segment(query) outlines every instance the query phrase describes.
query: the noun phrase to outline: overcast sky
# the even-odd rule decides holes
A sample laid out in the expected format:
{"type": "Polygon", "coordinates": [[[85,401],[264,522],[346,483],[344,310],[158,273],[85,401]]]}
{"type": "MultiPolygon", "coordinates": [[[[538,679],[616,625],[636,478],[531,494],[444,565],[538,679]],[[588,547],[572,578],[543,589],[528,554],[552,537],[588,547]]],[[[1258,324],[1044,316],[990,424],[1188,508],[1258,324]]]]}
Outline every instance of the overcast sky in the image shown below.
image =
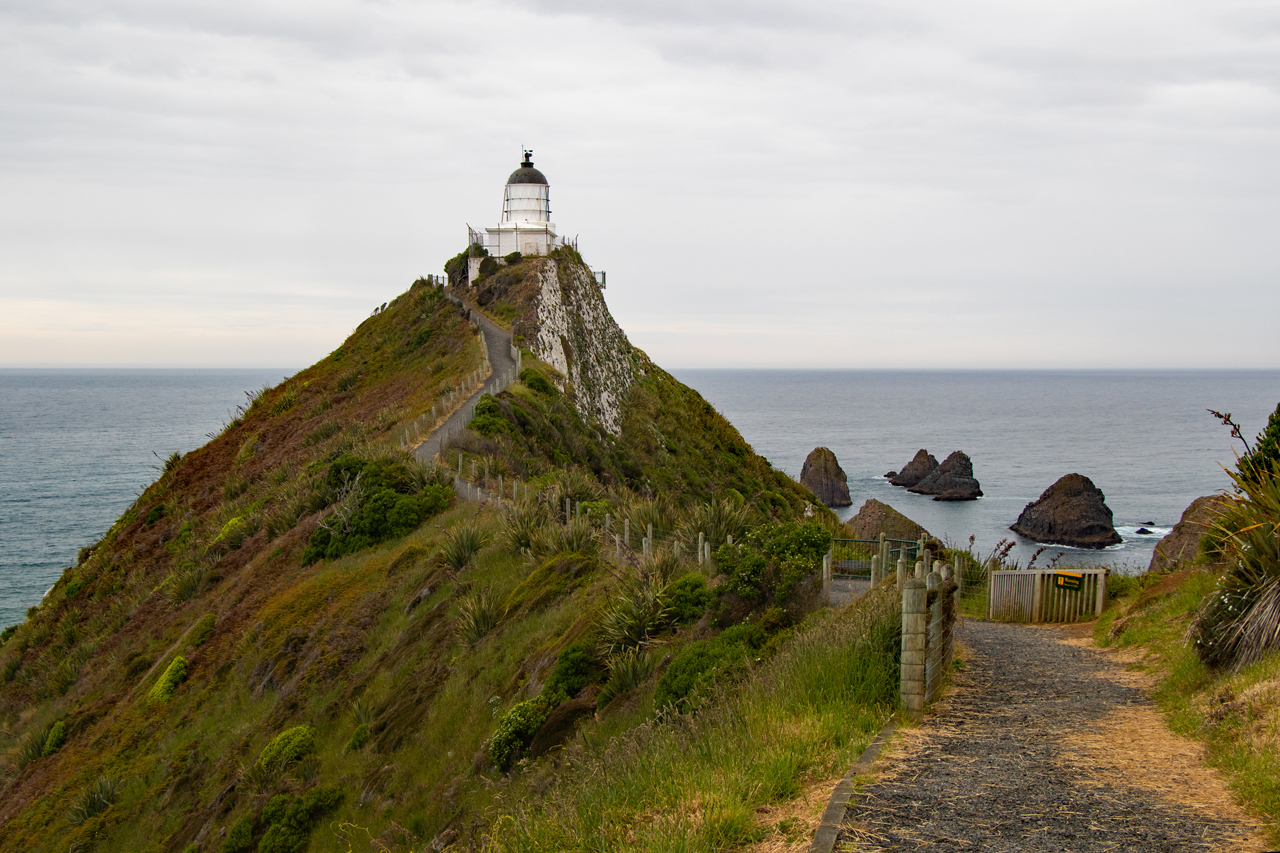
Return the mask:
{"type": "Polygon", "coordinates": [[[466,227],[497,224],[503,183],[526,145],[549,180],[555,222],[608,277],[607,302],[632,341],[666,367],[1280,367],[1280,3],[1219,0],[1140,2],[732,2],[544,0],[526,3],[5,0],[0,6],[0,365],[305,366],[334,348],[367,314],[466,246],[466,227]]]}

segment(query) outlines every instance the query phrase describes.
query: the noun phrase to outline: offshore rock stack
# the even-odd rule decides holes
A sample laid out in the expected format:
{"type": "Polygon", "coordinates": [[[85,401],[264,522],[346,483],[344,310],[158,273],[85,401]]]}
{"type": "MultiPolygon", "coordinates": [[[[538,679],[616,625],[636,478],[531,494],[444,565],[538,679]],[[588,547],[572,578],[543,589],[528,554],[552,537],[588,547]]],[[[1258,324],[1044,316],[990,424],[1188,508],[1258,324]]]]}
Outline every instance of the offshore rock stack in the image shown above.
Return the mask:
{"type": "Polygon", "coordinates": [[[978,481],[973,475],[972,460],[963,451],[955,451],[941,464],[925,449],[921,449],[900,472],[889,472],[886,476],[892,485],[903,487],[916,494],[931,495],[938,501],[961,501],[974,500],[983,495],[978,481]]]}
{"type": "Polygon", "coordinates": [[[841,468],[833,451],[825,447],[817,447],[808,456],[803,464],[800,480],[801,484],[813,491],[820,501],[828,507],[844,507],[852,504],[847,483],[847,476],[841,468]]]}
{"type": "Polygon", "coordinates": [[[1112,511],[1106,506],[1104,493],[1086,476],[1074,473],[1061,478],[1042,493],[1039,499],[1028,504],[1010,529],[1028,539],[1042,543],[1084,548],[1101,549],[1124,541],[1114,529],[1112,511]]]}
{"type": "Polygon", "coordinates": [[[974,500],[983,495],[979,482],[974,478],[972,461],[963,451],[955,451],[926,477],[913,486],[909,487],[910,492],[926,495],[933,495],[935,501],[961,501],[974,500]]]}

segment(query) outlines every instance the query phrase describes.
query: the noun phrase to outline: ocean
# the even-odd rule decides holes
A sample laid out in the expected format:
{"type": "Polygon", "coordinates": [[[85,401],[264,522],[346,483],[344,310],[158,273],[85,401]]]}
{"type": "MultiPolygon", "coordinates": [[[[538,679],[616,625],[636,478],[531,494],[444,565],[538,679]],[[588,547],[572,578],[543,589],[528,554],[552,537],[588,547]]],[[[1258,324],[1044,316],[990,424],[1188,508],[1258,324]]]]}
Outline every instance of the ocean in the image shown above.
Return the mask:
{"type": "Polygon", "coordinates": [[[75,558],[80,548],[97,540],[159,474],[158,467],[172,451],[187,452],[201,445],[227,422],[236,406],[246,401],[245,392],[278,382],[289,372],[276,369],[232,370],[54,370],[0,369],[0,628],[20,622],[75,558]]]}
{"type": "Polygon", "coordinates": [[[754,449],[796,479],[806,457],[817,445],[831,448],[846,473],[853,505],[837,512],[842,519],[850,517],[871,497],[891,505],[943,541],[964,547],[973,535],[978,552],[988,554],[1003,538],[1017,541],[1011,556],[1026,565],[1040,545],[1021,539],[1008,530],[1024,507],[1066,473],[1083,473],[1103,491],[1124,543],[1102,551],[1051,547],[1038,558],[1041,566],[1060,553],[1059,565],[1106,564],[1126,573],[1146,569],[1155,545],[1196,497],[1228,489],[1230,482],[1222,466],[1233,467],[1240,445],[1206,409],[1233,413],[1251,442],[1280,402],[1280,371],[793,371],[688,369],[671,372],[698,391],[735,425],[754,449]],[[889,485],[883,474],[900,469],[923,447],[940,461],[958,449],[970,455],[985,496],[973,502],[939,502],[889,485]]]}
{"type": "MultiPolygon", "coordinates": [[[[1042,561],[1063,550],[1062,563],[1105,563],[1127,571],[1145,568],[1155,543],[1195,497],[1225,489],[1234,449],[1227,431],[1204,410],[1232,411],[1252,439],[1280,399],[1280,371],[1154,372],[964,372],[675,370],[675,376],[698,390],[735,424],[755,450],[796,478],[806,456],[816,445],[832,448],[847,474],[854,505],[838,513],[846,519],[869,497],[887,502],[945,541],[963,545],[971,534],[984,554],[1006,537],[1021,508],[1067,472],[1085,473],[1103,490],[1125,543],[1102,552],[1050,549],[1042,561]],[[958,448],[970,455],[986,496],[969,503],[941,503],[889,486],[881,475],[900,468],[923,446],[940,459],[958,448]],[[1142,524],[1155,532],[1149,536],[1135,533],[1142,524]]],[[[200,446],[229,419],[248,391],[279,382],[288,370],[0,370],[0,627],[20,622],[85,545],[95,542],[157,475],[164,456],[200,446]]],[[[1020,541],[1013,554],[1025,563],[1038,546],[1020,541]]]]}

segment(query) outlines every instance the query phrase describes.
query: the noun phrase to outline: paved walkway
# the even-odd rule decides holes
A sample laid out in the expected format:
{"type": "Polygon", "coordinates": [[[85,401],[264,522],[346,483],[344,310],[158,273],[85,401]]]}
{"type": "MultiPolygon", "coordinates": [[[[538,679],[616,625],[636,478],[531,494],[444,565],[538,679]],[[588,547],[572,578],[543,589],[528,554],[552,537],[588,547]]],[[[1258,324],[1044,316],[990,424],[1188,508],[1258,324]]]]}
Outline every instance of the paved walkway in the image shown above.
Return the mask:
{"type": "Polygon", "coordinates": [[[900,730],[879,779],[863,787],[850,803],[836,850],[849,851],[1093,851],[1246,851],[1267,849],[1257,824],[1233,805],[1219,774],[1203,765],[1200,745],[1171,734],[1147,695],[1150,677],[1127,668],[1114,652],[1095,649],[1078,628],[1027,626],[969,620],[961,636],[967,669],[956,674],[956,690],[920,727],[900,730]]]}
{"type": "Polygon", "coordinates": [[[504,374],[516,369],[516,362],[511,354],[512,336],[510,332],[500,327],[458,298],[449,296],[468,310],[472,319],[476,320],[485,339],[492,371],[478,390],[472,395],[421,443],[412,450],[417,459],[429,463],[440,451],[448,436],[458,433],[471,420],[475,404],[483,393],[497,393],[504,374]]]}

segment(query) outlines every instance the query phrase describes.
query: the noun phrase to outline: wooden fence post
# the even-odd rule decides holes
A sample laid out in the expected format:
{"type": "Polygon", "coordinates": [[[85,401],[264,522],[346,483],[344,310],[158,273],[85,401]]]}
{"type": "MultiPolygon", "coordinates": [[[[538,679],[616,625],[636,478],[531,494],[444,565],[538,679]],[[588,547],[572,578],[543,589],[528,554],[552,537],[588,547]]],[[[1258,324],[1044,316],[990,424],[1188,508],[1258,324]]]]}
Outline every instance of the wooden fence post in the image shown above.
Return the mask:
{"type": "Polygon", "coordinates": [[[874,589],[879,584],[880,576],[881,556],[878,554],[872,557],[870,572],[870,588],[874,589]]]}
{"type": "Polygon", "coordinates": [[[1033,589],[1031,614],[1029,622],[1034,623],[1042,621],[1041,616],[1041,610],[1043,599],[1043,576],[1039,570],[1035,570],[1032,575],[1033,589]]]}
{"type": "Polygon", "coordinates": [[[900,554],[896,569],[896,585],[902,588],[908,578],[907,569],[907,564],[905,548],[900,550],[900,554]]]}
{"type": "Polygon", "coordinates": [[[953,577],[957,584],[957,596],[962,596],[963,592],[963,571],[961,555],[958,553],[954,555],[954,562],[953,577]]]}
{"type": "MultiPolygon", "coordinates": [[[[915,578],[905,579],[903,586],[902,618],[901,680],[900,691],[901,700],[908,714],[914,718],[919,718],[923,712],[925,700],[925,662],[927,622],[926,603],[927,590],[923,581],[915,578]]],[[[906,565],[903,559],[899,565],[906,565]]]]}
{"type": "Polygon", "coordinates": [[[698,534],[698,564],[702,565],[705,560],[704,533],[700,531],[698,534]]]}
{"type": "Polygon", "coordinates": [[[829,607],[832,601],[832,554],[829,552],[823,556],[822,571],[823,598],[825,605],[829,607]]]}
{"type": "MultiPolygon", "coordinates": [[[[942,668],[941,654],[944,642],[943,603],[941,594],[935,594],[933,603],[927,607],[929,611],[926,633],[925,678],[925,701],[934,701],[940,691],[942,668]]],[[[927,573],[925,580],[926,591],[939,591],[942,579],[935,563],[934,571],[927,573]]]]}
{"type": "Polygon", "coordinates": [[[1095,616],[1100,616],[1104,610],[1106,605],[1107,589],[1107,579],[1110,572],[1108,568],[1106,571],[1100,574],[1096,575],[1098,585],[1095,612],[1095,616]]]}

